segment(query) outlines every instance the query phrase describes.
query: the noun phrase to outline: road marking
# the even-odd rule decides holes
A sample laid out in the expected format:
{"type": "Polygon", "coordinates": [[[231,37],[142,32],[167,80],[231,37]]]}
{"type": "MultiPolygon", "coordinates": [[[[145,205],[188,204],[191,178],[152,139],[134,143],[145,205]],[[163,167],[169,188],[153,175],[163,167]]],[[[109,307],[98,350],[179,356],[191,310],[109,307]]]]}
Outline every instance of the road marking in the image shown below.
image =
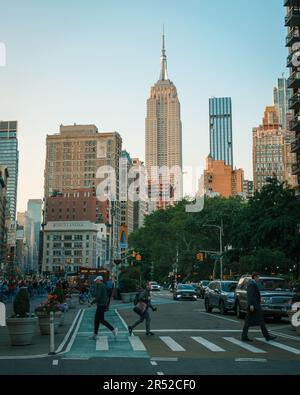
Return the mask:
{"type": "Polygon", "coordinates": [[[157,372],[157,375],[164,375],[164,373],[162,372],[157,372]]]}
{"type": "Polygon", "coordinates": [[[60,354],[63,354],[68,353],[70,350],[74,342],[76,337],[82,320],[85,313],[85,310],[82,310],[82,313],[79,319],[73,334],[71,338],[65,351],[60,354]]]}
{"type": "MultiPolygon", "coordinates": [[[[242,329],[150,329],[154,332],[161,333],[168,332],[173,333],[192,332],[198,333],[203,332],[210,332],[208,333],[214,332],[218,333],[219,332],[227,332],[238,333],[242,333],[242,329]]],[[[253,333],[257,332],[261,332],[261,330],[260,329],[254,330],[255,329],[248,331],[253,333]]],[[[135,333],[143,333],[146,331],[142,330],[134,330],[135,333]]]]}
{"type": "Polygon", "coordinates": [[[126,328],[127,330],[128,326],[125,321],[121,316],[117,310],[116,308],[115,310],[114,310],[116,314],[119,318],[124,326],[124,328],[126,328]]]}
{"type": "Polygon", "coordinates": [[[75,325],[76,321],[82,310],[83,309],[80,309],[74,319],[70,328],[62,342],[59,346],[56,351],[56,354],[60,352],[62,350],[66,343],[75,325]]]}
{"type": "Polygon", "coordinates": [[[235,361],[238,362],[267,362],[267,359],[259,358],[236,358],[235,361]]]}
{"type": "Polygon", "coordinates": [[[109,349],[108,341],[108,337],[106,336],[101,336],[97,339],[96,346],[96,350],[99,351],[108,351],[109,349]]]}
{"type": "Polygon", "coordinates": [[[274,341],[267,341],[266,339],[262,338],[257,338],[257,340],[261,341],[261,342],[269,344],[273,346],[289,352],[298,355],[300,355],[300,350],[274,341]]]}
{"type": "Polygon", "coordinates": [[[65,357],[60,359],[64,360],[88,360],[91,358],[85,357],[65,357]]]}
{"type": "Polygon", "coordinates": [[[160,339],[173,351],[181,352],[186,351],[185,349],[174,340],[170,337],[166,336],[161,336],[160,339]]]}
{"type": "Polygon", "coordinates": [[[133,351],[146,351],[146,349],[144,345],[139,337],[135,337],[129,336],[128,338],[131,344],[133,351]]]}
{"type": "Polygon", "coordinates": [[[177,362],[178,360],[178,358],[176,357],[153,357],[152,356],[151,361],[166,362],[177,362]]]}
{"type": "Polygon", "coordinates": [[[225,352],[225,350],[211,342],[201,337],[192,337],[192,339],[199,343],[211,351],[216,352],[225,352]]]}
{"type": "Polygon", "coordinates": [[[213,314],[201,311],[200,310],[200,314],[208,315],[208,316],[221,319],[231,322],[232,322],[240,324],[240,321],[237,321],[232,319],[226,318],[222,316],[217,315],[213,315],[213,314]]]}
{"type": "Polygon", "coordinates": [[[157,362],[153,361],[150,361],[151,365],[156,366],[157,366],[157,362]]]}
{"type": "Polygon", "coordinates": [[[224,337],[222,338],[232,343],[253,353],[266,353],[266,351],[260,349],[248,344],[248,343],[240,341],[240,340],[230,337],[224,337]]]}
{"type": "Polygon", "coordinates": [[[57,366],[59,361],[57,360],[53,360],[52,364],[53,366],[57,366]]]}
{"type": "Polygon", "coordinates": [[[279,332],[275,332],[272,330],[270,330],[270,332],[277,336],[292,340],[300,341],[300,338],[298,337],[292,336],[294,335],[283,334],[279,332]]]}

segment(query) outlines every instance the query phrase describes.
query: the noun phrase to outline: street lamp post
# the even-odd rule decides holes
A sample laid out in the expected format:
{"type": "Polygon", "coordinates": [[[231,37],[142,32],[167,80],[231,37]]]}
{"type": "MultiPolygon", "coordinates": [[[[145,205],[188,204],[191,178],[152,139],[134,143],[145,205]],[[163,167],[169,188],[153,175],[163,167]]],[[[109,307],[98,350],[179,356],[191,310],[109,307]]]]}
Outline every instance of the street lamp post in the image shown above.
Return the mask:
{"type": "Polygon", "coordinates": [[[219,237],[220,247],[219,251],[220,261],[220,276],[221,282],[223,279],[223,220],[221,220],[221,225],[215,225],[205,224],[201,226],[204,227],[213,227],[218,229],[219,231],[219,237]]]}

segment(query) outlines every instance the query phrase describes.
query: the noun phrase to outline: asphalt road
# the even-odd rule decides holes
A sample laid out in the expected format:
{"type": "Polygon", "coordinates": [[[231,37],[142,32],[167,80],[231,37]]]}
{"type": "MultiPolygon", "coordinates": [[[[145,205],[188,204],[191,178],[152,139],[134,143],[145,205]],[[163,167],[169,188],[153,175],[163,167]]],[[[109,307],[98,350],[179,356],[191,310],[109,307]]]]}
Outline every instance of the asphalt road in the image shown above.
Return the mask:
{"type": "Polygon", "coordinates": [[[246,344],[240,342],[243,321],[238,319],[232,314],[222,316],[217,310],[210,314],[206,314],[202,300],[177,302],[173,301],[169,292],[153,293],[153,304],[157,305],[158,311],[153,313],[151,327],[156,336],[145,336],[144,323],[137,327],[132,337],[128,337],[127,326],[137,319],[131,305],[116,304],[106,315],[107,320],[120,329],[116,341],[106,328],[101,328],[97,342],[88,339],[92,329],[94,309],[83,310],[74,321],[68,334],[58,348],[59,353],[52,357],[25,359],[0,359],[0,373],[8,375],[16,374],[87,375],[226,375],[234,375],[300,375],[300,337],[295,334],[288,322],[274,323],[270,320],[266,322],[270,331],[278,336],[274,342],[266,343],[260,340],[262,336],[258,328],[253,328],[248,335],[254,339],[254,343],[246,344]]]}

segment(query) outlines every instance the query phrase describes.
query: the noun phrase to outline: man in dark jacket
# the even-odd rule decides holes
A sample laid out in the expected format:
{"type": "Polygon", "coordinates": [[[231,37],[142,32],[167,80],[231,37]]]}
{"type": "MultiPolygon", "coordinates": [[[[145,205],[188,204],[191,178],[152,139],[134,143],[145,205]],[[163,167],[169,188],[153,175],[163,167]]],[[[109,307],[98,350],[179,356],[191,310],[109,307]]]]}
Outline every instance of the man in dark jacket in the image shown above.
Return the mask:
{"type": "Polygon", "coordinates": [[[145,323],[146,327],[146,335],[148,336],[152,336],[155,334],[154,333],[150,331],[150,327],[151,319],[150,308],[153,312],[157,310],[157,308],[152,305],[151,300],[150,289],[151,291],[151,284],[148,282],[145,289],[140,291],[139,295],[138,296],[138,303],[140,302],[145,304],[145,310],[144,312],[140,317],[132,326],[128,326],[128,330],[130,335],[131,336],[133,329],[145,320],[147,321],[145,323]]]}
{"type": "Polygon", "coordinates": [[[94,281],[96,282],[95,297],[91,304],[97,303],[97,307],[95,315],[94,324],[94,334],[89,338],[92,340],[97,340],[98,331],[99,329],[100,323],[107,327],[110,331],[111,330],[115,338],[116,338],[118,330],[117,328],[113,328],[104,318],[105,312],[107,308],[108,298],[106,285],[103,282],[103,277],[98,275],[94,281]]]}
{"type": "Polygon", "coordinates": [[[253,342],[248,336],[248,330],[250,326],[254,326],[259,325],[261,328],[262,333],[266,340],[269,341],[275,339],[276,337],[269,334],[265,324],[263,312],[261,306],[261,297],[260,292],[258,287],[259,277],[259,273],[252,273],[252,280],[249,281],[247,288],[247,299],[248,309],[243,330],[242,337],[242,341],[249,342],[253,342]]]}

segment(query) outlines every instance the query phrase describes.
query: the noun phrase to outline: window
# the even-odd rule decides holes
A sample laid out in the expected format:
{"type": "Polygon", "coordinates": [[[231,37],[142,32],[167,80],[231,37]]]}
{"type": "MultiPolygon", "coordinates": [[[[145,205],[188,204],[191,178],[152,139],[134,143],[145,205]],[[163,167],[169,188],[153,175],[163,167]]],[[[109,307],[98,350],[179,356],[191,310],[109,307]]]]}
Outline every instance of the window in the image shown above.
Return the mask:
{"type": "Polygon", "coordinates": [[[64,240],[72,240],[72,235],[65,235],[64,238],[64,240]]]}

